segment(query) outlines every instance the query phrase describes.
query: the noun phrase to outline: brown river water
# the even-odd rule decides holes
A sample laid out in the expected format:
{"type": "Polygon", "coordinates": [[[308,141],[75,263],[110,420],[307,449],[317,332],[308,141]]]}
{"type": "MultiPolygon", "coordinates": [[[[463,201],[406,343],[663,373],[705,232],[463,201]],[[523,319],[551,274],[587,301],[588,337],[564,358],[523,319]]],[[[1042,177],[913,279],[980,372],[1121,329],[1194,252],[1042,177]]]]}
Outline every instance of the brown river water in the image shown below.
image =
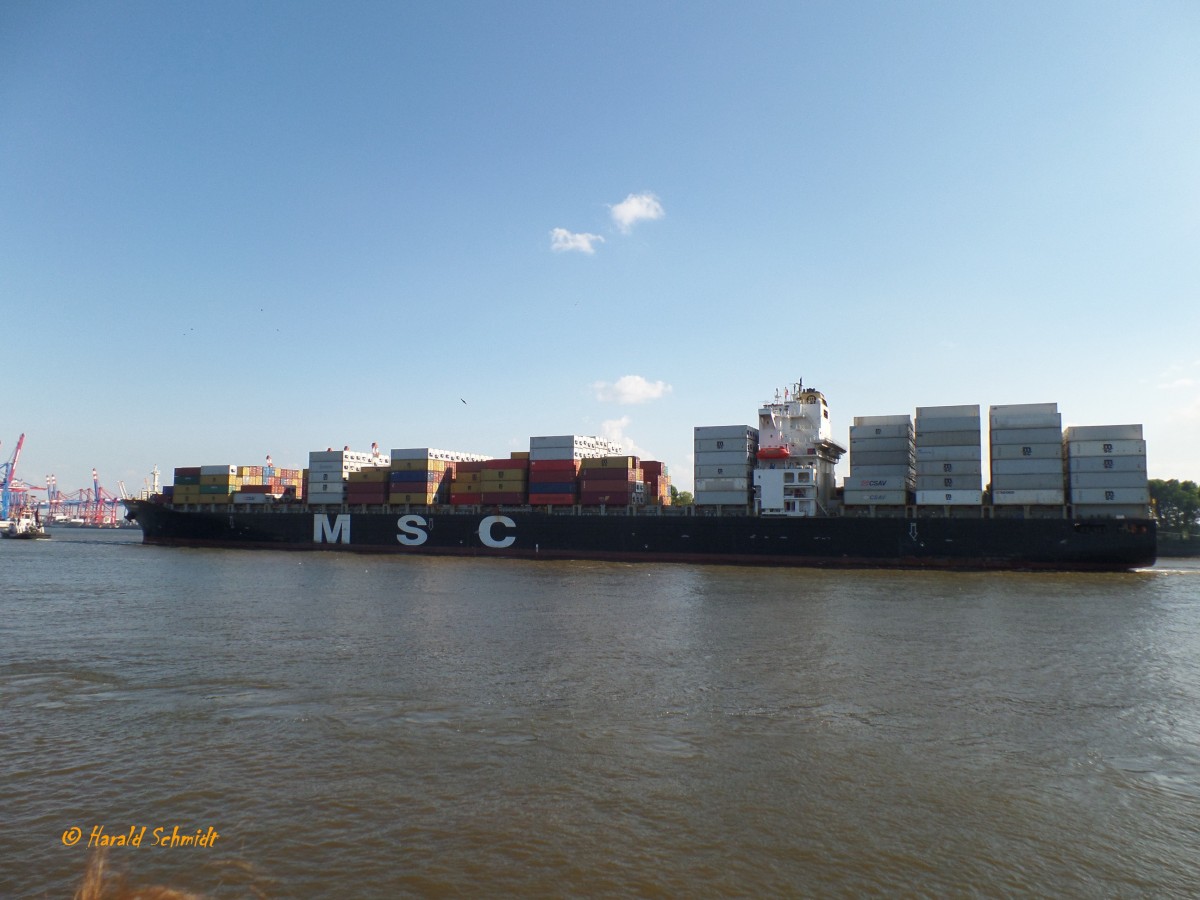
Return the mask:
{"type": "Polygon", "coordinates": [[[0,897],[70,898],[94,844],[114,842],[108,861],[132,879],[225,897],[1009,897],[1193,897],[1200,894],[1200,562],[1163,560],[1151,570],[1119,575],[910,573],[466,560],[251,551],[194,551],[140,546],[138,531],[60,530],[50,542],[2,542],[0,561],[0,897]]]}

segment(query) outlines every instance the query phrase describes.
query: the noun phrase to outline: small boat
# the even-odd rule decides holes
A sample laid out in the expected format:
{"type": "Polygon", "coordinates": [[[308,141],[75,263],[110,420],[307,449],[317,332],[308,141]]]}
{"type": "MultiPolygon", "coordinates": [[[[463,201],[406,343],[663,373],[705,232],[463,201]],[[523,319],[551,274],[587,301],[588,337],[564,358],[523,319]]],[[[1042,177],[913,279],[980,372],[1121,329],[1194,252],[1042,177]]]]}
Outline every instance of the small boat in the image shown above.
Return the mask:
{"type": "Polygon", "coordinates": [[[11,539],[46,539],[50,537],[35,510],[31,513],[24,511],[20,511],[13,520],[8,523],[7,527],[0,531],[0,536],[11,539]]]}

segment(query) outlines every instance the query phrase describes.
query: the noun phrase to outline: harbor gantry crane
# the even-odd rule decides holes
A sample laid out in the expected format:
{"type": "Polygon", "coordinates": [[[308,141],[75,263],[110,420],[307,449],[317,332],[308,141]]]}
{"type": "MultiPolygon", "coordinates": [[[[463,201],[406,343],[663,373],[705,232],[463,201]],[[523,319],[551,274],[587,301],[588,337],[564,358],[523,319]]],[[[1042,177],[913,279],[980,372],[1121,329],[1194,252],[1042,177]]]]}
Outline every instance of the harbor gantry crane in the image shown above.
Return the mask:
{"type": "Polygon", "coordinates": [[[13,495],[21,490],[16,484],[15,477],[17,464],[26,435],[22,433],[17,442],[16,447],[10,460],[0,465],[0,519],[9,520],[10,509],[13,505],[13,495]]]}

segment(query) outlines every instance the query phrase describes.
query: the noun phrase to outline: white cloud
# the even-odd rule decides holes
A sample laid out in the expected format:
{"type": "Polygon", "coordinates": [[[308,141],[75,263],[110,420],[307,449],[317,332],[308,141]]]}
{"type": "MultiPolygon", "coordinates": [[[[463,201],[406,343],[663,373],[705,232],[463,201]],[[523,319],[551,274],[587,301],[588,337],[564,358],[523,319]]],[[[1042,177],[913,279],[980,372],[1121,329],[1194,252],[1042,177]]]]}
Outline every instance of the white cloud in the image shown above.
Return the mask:
{"type": "Polygon", "coordinates": [[[625,429],[630,425],[632,420],[627,415],[618,419],[606,420],[602,422],[600,428],[602,437],[620,446],[623,454],[638,456],[644,458],[651,458],[645,449],[640,446],[630,437],[625,433],[625,429]]]}
{"type": "Polygon", "coordinates": [[[619,230],[623,233],[628,234],[636,223],[643,220],[656,220],[662,218],[665,214],[664,208],[658,198],[652,193],[631,194],[623,201],[611,207],[611,215],[619,230]]]}
{"type": "Polygon", "coordinates": [[[551,250],[555,252],[563,252],[578,251],[589,255],[595,252],[594,244],[604,242],[604,238],[598,235],[587,233],[574,233],[562,228],[555,228],[550,231],[551,245],[551,250]]]}
{"type": "Polygon", "coordinates": [[[614,383],[599,381],[592,385],[596,398],[603,402],[616,402],[623,405],[638,404],[661,398],[672,390],[671,386],[661,381],[650,382],[640,375],[624,375],[614,383]]]}
{"type": "Polygon", "coordinates": [[[1158,385],[1158,389],[1182,389],[1195,387],[1197,383],[1194,379],[1185,377],[1176,379],[1170,382],[1158,385]]]}

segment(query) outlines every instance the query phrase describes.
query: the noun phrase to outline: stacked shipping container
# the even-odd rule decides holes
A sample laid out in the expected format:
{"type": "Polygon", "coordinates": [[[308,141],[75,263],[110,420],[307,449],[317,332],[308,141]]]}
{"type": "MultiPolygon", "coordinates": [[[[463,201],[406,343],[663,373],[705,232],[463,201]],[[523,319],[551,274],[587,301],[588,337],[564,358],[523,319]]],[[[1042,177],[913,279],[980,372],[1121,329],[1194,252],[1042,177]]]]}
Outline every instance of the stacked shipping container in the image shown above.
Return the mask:
{"type": "Polygon", "coordinates": [[[1070,500],[1077,515],[1144,517],[1148,515],[1149,495],[1145,445],[1140,424],[1100,426],[1076,426],[1066,429],[1064,442],[1069,482],[1070,500]]]}
{"type": "Polygon", "coordinates": [[[916,455],[912,419],[907,415],[855,417],[850,430],[850,474],[844,481],[843,503],[848,506],[865,505],[905,505],[908,501],[910,492],[914,487],[916,455]]]}
{"type": "Polygon", "coordinates": [[[751,426],[735,425],[731,426],[699,426],[694,428],[694,456],[695,488],[694,497],[696,505],[728,505],[749,506],[753,499],[752,475],[758,448],[759,429],[751,426]]]}
{"type": "Polygon", "coordinates": [[[1055,403],[995,405],[990,408],[990,461],[992,504],[999,506],[1061,506],[1065,499],[1061,416],[1055,403]]]}
{"type": "Polygon", "coordinates": [[[433,448],[392,448],[390,470],[388,474],[388,502],[394,504],[432,505],[451,502],[452,487],[458,466],[470,461],[479,462],[487,458],[476,454],[440,450],[433,448]]]}
{"type": "MultiPolygon", "coordinates": [[[[310,504],[337,505],[349,502],[373,502],[364,500],[350,501],[349,479],[351,474],[370,468],[382,469],[385,473],[390,459],[376,452],[351,451],[348,447],[340,451],[328,449],[324,451],[310,451],[309,464],[305,481],[305,497],[310,504]]],[[[356,482],[355,495],[361,497],[369,496],[371,490],[368,486],[371,482],[356,482]]]]}
{"type": "Polygon", "coordinates": [[[169,491],[172,503],[181,505],[199,503],[265,503],[272,499],[301,496],[303,488],[302,470],[269,466],[208,465],[196,467],[178,467],[174,469],[174,482],[169,491]]]}
{"type": "Polygon", "coordinates": [[[982,455],[980,406],[976,405],[918,407],[916,411],[915,445],[916,459],[915,498],[917,505],[978,506],[982,503],[982,455]]]}

